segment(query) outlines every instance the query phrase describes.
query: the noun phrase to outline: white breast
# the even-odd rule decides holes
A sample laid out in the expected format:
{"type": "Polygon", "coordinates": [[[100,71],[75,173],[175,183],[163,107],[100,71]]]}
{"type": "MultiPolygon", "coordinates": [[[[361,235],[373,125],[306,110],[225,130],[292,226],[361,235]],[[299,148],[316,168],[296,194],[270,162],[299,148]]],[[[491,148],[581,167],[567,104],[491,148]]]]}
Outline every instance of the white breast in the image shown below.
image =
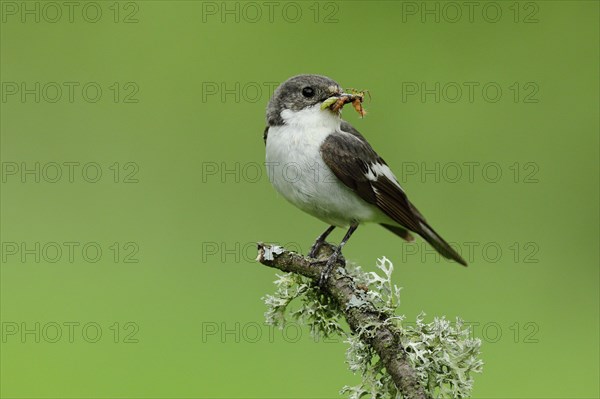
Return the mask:
{"type": "Polygon", "coordinates": [[[381,218],[377,208],[364,201],[340,181],[323,161],[320,152],[320,147],[328,135],[340,130],[341,118],[327,110],[321,110],[318,104],[312,107],[297,112],[286,110],[281,114],[286,124],[279,126],[274,126],[269,128],[266,146],[266,169],[271,182],[278,192],[297,207],[329,224],[341,227],[347,226],[353,221],[374,221],[381,218]]]}

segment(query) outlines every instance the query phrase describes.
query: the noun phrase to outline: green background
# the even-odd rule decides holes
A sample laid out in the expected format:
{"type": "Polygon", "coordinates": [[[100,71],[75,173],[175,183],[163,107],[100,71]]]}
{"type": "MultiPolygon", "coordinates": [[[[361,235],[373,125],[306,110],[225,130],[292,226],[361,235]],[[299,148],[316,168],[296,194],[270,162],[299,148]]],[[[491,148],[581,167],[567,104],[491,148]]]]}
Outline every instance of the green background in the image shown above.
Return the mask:
{"type": "MultiPolygon", "coordinates": [[[[461,19],[442,3],[372,1],[275,3],[271,22],[264,3],[177,1],[117,2],[97,2],[103,16],[94,24],[80,14],[87,3],[79,1],[71,23],[66,14],[53,24],[54,10],[41,10],[39,23],[27,14],[24,22],[7,7],[35,7],[36,2],[2,2],[1,51],[2,108],[1,112],[2,208],[1,316],[5,333],[1,345],[1,395],[6,398],[61,397],[331,398],[344,385],[358,382],[344,363],[345,345],[337,340],[316,343],[305,330],[293,325],[282,333],[264,326],[262,296],[273,291],[274,271],[254,263],[256,241],[278,242],[304,252],[326,225],[295,209],[273,191],[264,172],[264,111],[273,84],[301,72],[330,75],[343,86],[370,90],[369,115],[362,120],[348,108],[344,116],[363,133],[397,173],[409,196],[439,232],[462,249],[474,245],[469,268],[436,259],[420,244],[411,247],[378,226],[361,227],[343,252],[347,258],[372,271],[377,258],[385,255],[396,264],[395,282],[404,288],[401,310],[412,321],[421,310],[432,316],[461,317],[474,324],[473,334],[483,340],[484,373],[475,376],[474,398],[599,398],[598,133],[599,7],[596,1],[495,2],[482,17],[483,2],[477,4],[471,22],[464,5],[461,19]],[[96,162],[104,173],[96,184],[85,181],[78,166],[73,179],[50,182],[53,162],[96,162]],[[48,82],[78,82],[72,103],[65,92],[56,103],[48,82]],[[440,82],[440,102],[432,95],[407,97],[405,89],[424,82],[430,89],[440,82]],[[71,263],[66,252],[53,264],[52,243],[79,242],[71,263]],[[451,83],[477,82],[472,103],[465,90],[455,103],[451,83]],[[82,257],[81,246],[92,241],[104,251],[95,264],[82,257]],[[40,99],[8,93],[23,82],[30,88],[40,81],[40,99]],[[38,184],[32,175],[9,174],[6,168],[45,166],[38,184]],[[103,90],[97,103],[83,97],[80,87],[95,81],[103,90]],[[481,88],[492,81],[503,89],[497,102],[485,100],[481,88]],[[13,251],[12,242],[34,248],[40,242],[40,259],[13,251]],[[40,343],[34,335],[8,334],[10,327],[34,329],[40,322],[40,343]],[[457,180],[449,167],[478,162],[472,180],[463,165],[457,180]],[[81,335],[86,322],[103,329],[97,343],[93,328],[81,335]],[[440,9],[441,17],[419,14],[424,6],[440,9]],[[52,344],[54,322],[61,326],[63,336],[52,344]],[[64,322],[78,323],[71,343],[64,322]],[[491,22],[497,7],[503,12],[497,22],[491,22]],[[223,6],[240,12],[232,14],[222,14],[223,6]],[[116,81],[120,85],[118,102],[114,98],[116,81]],[[437,165],[441,172],[421,173],[437,165]],[[402,173],[417,166],[416,176],[402,173]],[[222,98],[221,84],[231,92],[222,98]],[[113,163],[121,173],[115,179],[113,163]],[[121,249],[115,258],[115,241],[121,249]]],[[[343,232],[337,230],[331,240],[340,241],[343,232]]]]}

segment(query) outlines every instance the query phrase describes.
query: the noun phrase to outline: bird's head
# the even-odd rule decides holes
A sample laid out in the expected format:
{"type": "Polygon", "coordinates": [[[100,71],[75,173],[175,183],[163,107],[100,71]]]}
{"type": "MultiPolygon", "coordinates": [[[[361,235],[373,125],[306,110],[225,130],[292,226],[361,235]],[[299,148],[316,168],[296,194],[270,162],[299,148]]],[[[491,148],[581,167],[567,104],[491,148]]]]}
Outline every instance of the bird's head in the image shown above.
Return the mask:
{"type": "Polygon", "coordinates": [[[319,75],[297,75],[283,82],[274,92],[268,104],[266,116],[267,122],[269,126],[281,125],[285,123],[285,115],[305,110],[312,110],[327,113],[332,113],[338,116],[343,105],[354,101],[358,95],[345,93],[339,84],[333,80],[327,77],[319,75]]]}

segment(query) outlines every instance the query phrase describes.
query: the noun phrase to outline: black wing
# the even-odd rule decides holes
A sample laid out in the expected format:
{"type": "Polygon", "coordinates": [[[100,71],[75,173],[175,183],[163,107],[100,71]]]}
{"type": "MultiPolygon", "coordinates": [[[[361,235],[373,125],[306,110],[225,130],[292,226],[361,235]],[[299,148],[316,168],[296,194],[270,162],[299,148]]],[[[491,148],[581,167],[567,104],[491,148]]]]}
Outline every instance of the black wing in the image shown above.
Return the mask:
{"type": "MultiPolygon", "coordinates": [[[[401,226],[418,234],[430,243],[440,254],[466,266],[466,263],[458,253],[431,228],[422,215],[409,200],[397,181],[391,173],[387,175],[381,173],[382,168],[387,168],[387,164],[372,148],[361,134],[348,123],[344,121],[341,126],[344,133],[334,133],[328,136],[321,146],[321,154],[324,161],[338,179],[355,192],[364,200],[378,207],[393,220],[401,226]]],[[[398,226],[382,225],[388,229],[408,240],[412,238],[408,232],[398,226]]]]}

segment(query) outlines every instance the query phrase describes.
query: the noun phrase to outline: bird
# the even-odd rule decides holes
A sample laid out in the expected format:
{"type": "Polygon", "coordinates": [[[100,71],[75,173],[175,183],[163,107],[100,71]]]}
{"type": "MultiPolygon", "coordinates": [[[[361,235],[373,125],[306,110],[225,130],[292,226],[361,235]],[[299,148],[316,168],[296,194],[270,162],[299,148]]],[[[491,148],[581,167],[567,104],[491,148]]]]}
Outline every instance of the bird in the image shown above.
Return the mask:
{"type": "Polygon", "coordinates": [[[319,284],[323,284],[328,278],[344,247],[359,225],[366,223],[376,223],[407,241],[414,241],[413,233],[419,235],[444,257],[467,267],[467,262],[434,230],[421,213],[410,201],[391,169],[372,147],[361,133],[341,117],[341,108],[347,103],[362,101],[360,94],[345,92],[337,82],[326,76],[310,74],[302,74],[287,79],[274,90],[266,109],[266,126],[263,136],[266,148],[265,163],[269,180],[279,194],[296,207],[328,224],[328,228],[317,237],[308,254],[309,258],[314,258],[330,233],[337,227],[347,229],[345,236],[329,257],[321,274],[319,284]]]}

